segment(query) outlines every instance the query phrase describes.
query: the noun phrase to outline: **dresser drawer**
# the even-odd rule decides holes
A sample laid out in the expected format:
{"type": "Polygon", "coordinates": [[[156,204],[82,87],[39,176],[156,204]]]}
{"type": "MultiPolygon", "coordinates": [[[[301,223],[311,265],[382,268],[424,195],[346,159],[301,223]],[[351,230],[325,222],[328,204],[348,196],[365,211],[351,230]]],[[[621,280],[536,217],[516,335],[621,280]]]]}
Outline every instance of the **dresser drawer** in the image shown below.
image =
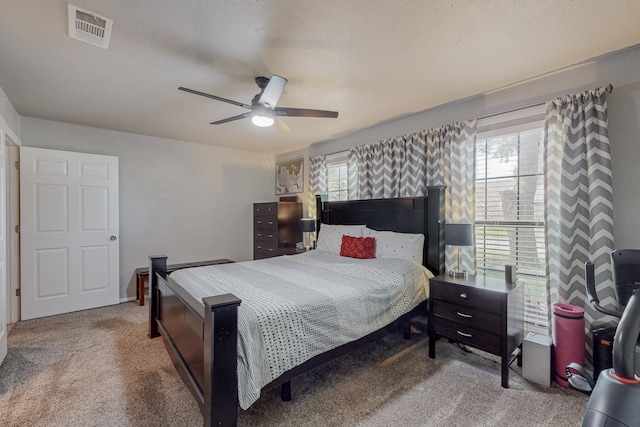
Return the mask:
{"type": "Polygon", "coordinates": [[[275,251],[278,247],[278,244],[277,239],[271,239],[269,240],[265,240],[255,241],[254,244],[254,248],[257,249],[271,250],[275,251]]]}
{"type": "Polygon", "coordinates": [[[430,293],[430,298],[437,300],[441,300],[455,305],[479,310],[485,312],[497,314],[501,314],[501,304],[502,294],[471,287],[449,284],[442,285],[441,283],[436,286],[431,286],[430,293]]]}
{"type": "Polygon", "coordinates": [[[259,229],[254,229],[254,240],[257,244],[257,242],[273,242],[273,245],[277,247],[277,231],[273,230],[259,229]]]}
{"type": "Polygon", "coordinates": [[[273,257],[277,255],[277,245],[275,248],[273,245],[265,244],[264,245],[259,242],[254,244],[254,259],[260,259],[273,257]]]}
{"type": "Polygon", "coordinates": [[[494,354],[501,354],[501,339],[499,335],[492,334],[474,327],[465,325],[446,319],[438,318],[434,325],[435,333],[462,343],[488,352],[494,354]]]}
{"type": "Polygon", "coordinates": [[[255,216],[254,219],[254,230],[278,230],[278,221],[276,216],[255,216]]]}
{"type": "Polygon", "coordinates": [[[488,332],[500,334],[500,315],[477,310],[477,309],[452,304],[444,301],[434,300],[433,312],[435,316],[448,319],[467,326],[471,326],[488,332]]]}
{"type": "Polygon", "coordinates": [[[256,203],[252,206],[254,206],[254,216],[270,216],[277,217],[278,207],[277,201],[272,203],[256,203]]]}

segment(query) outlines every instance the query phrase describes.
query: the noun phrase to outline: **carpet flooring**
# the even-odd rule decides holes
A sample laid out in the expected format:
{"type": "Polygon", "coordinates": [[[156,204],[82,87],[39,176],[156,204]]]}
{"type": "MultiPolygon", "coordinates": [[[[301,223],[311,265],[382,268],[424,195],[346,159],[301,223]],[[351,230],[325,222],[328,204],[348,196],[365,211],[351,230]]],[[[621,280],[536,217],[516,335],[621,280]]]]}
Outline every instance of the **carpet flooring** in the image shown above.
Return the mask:
{"type": "MultiPolygon", "coordinates": [[[[478,352],[468,352],[445,340],[438,340],[436,360],[428,358],[428,339],[423,333],[406,342],[400,334],[388,336],[293,380],[293,401],[281,402],[277,390],[268,391],[247,411],[239,410],[238,425],[243,426],[569,426],[579,426],[587,403],[587,396],[556,386],[545,388],[523,380],[515,363],[510,371],[510,389],[500,387],[500,367],[495,357],[478,352]]],[[[197,404],[181,381],[168,356],[160,338],[151,340],[147,338],[148,307],[130,303],[16,323],[10,334],[8,354],[0,369],[0,426],[201,426],[202,420],[197,404]]]]}

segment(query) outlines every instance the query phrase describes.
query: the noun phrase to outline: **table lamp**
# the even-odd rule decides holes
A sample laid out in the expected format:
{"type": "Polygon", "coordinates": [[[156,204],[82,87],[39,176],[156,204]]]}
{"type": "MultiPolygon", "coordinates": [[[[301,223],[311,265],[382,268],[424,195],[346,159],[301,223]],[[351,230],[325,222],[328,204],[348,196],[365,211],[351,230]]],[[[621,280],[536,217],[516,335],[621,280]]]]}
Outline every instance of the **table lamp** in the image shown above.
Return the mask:
{"type": "Polygon", "coordinates": [[[467,271],[461,269],[460,258],[460,246],[473,246],[473,229],[472,224],[445,224],[445,245],[453,246],[457,246],[457,257],[458,255],[457,269],[449,270],[449,275],[455,277],[467,277],[467,271]]]}
{"type": "Polygon", "coordinates": [[[304,234],[305,248],[308,251],[312,247],[310,233],[315,232],[315,226],[316,222],[315,218],[302,218],[301,221],[301,230],[304,234]]]}

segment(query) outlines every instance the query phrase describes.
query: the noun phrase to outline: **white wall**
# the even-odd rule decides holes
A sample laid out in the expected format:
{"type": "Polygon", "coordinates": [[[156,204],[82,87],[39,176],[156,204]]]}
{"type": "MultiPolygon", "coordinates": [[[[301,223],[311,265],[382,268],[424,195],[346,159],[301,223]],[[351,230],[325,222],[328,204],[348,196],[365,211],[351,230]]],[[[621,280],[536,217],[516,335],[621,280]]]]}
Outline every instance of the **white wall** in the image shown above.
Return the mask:
{"type": "Polygon", "coordinates": [[[0,126],[12,139],[16,144],[19,143],[20,129],[20,117],[3,90],[0,87],[0,126]]]}
{"type": "Polygon", "coordinates": [[[21,122],[21,139],[24,146],[118,156],[119,160],[120,182],[120,274],[121,298],[135,296],[135,268],[148,265],[148,255],[166,254],[170,263],[225,258],[240,261],[252,259],[252,206],[254,202],[275,201],[274,188],[274,156],[213,147],[127,133],[22,117],[21,122]]]}
{"type": "Polygon", "coordinates": [[[609,96],[609,136],[611,141],[614,195],[614,235],[616,248],[640,248],[640,199],[638,195],[640,188],[640,48],[637,47],[606,55],[598,59],[555,73],[488,93],[449,103],[405,118],[364,129],[333,140],[315,143],[307,149],[278,155],[277,162],[291,158],[338,152],[352,147],[440,126],[457,121],[479,118],[528,106],[539,104],[557,97],[609,84],[614,85],[614,91],[609,96]]]}

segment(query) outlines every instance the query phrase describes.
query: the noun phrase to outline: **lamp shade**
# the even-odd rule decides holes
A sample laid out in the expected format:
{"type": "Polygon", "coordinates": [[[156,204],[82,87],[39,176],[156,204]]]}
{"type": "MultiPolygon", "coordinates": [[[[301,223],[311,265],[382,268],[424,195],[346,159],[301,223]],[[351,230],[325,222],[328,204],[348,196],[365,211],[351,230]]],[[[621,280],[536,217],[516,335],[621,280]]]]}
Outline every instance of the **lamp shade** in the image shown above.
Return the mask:
{"type": "Polygon", "coordinates": [[[445,244],[452,246],[473,246],[473,229],[472,224],[445,224],[445,244]]]}
{"type": "Polygon", "coordinates": [[[315,230],[315,221],[317,221],[313,218],[303,218],[305,219],[301,219],[301,231],[304,232],[314,232],[315,230]]]}

